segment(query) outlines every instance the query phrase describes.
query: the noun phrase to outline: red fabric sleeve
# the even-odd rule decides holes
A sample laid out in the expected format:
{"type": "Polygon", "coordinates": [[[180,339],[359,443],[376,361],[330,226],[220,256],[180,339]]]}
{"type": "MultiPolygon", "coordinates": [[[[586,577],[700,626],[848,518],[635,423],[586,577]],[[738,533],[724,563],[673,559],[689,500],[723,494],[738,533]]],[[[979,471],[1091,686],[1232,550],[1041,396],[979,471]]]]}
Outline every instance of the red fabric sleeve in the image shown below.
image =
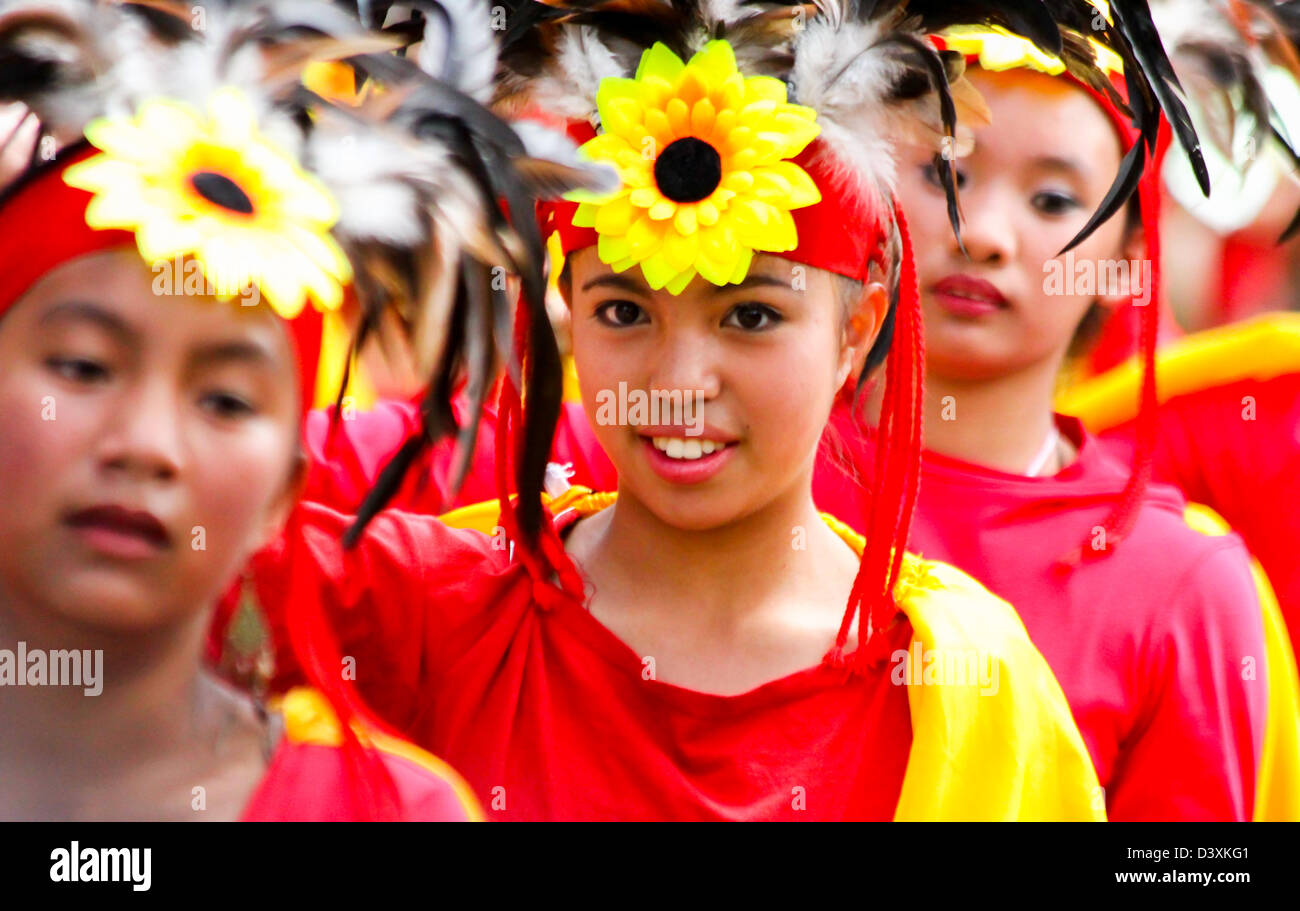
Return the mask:
{"type": "Polygon", "coordinates": [[[1256,770],[1261,753],[1268,706],[1267,678],[1261,613],[1246,554],[1236,538],[1213,539],[1217,546],[1191,568],[1178,598],[1155,618],[1139,676],[1151,682],[1118,766],[1111,777],[1107,799],[1109,818],[1131,820],[1250,820],[1253,810],[1256,770]]]}
{"type": "MultiPolygon", "coordinates": [[[[303,499],[324,504],[348,513],[355,512],[387,463],[406,441],[418,432],[421,424],[418,406],[414,403],[384,400],[369,410],[350,413],[331,425],[332,409],[315,410],[309,414],[303,432],[310,467],[303,499]]],[[[479,502],[496,497],[493,474],[495,406],[484,407],[469,471],[455,499],[444,501],[455,466],[455,439],[445,439],[433,445],[415,464],[389,506],[404,511],[436,515],[462,504],[479,502]]],[[[463,395],[456,397],[453,408],[458,422],[468,422],[468,410],[463,395]]]]}
{"type": "Polygon", "coordinates": [[[275,650],[276,668],[272,689],[278,692],[306,681],[289,641],[286,614],[290,598],[304,597],[304,592],[292,590],[293,561],[303,561],[313,581],[328,630],[349,666],[339,672],[354,672],[357,690],[373,711],[398,730],[407,730],[414,722],[446,660],[443,646],[450,632],[472,616],[490,608],[495,596],[486,581],[508,564],[506,551],[494,549],[494,540],[476,532],[450,529],[432,517],[386,511],[375,518],[355,548],[344,551],[342,537],[353,518],[317,504],[303,503],[288,527],[300,529],[292,539],[286,535],[258,554],[251,565],[257,595],[269,625],[275,650]]]}
{"type": "MultiPolygon", "coordinates": [[[[308,416],[304,435],[310,465],[304,498],[349,513],[354,513],[390,458],[420,427],[419,407],[408,402],[382,401],[370,410],[339,420],[331,435],[330,426],[331,410],[315,410],[308,416]]],[[[443,440],[430,449],[415,465],[390,506],[407,512],[437,515],[454,508],[496,498],[494,430],[498,411],[493,403],[484,407],[469,472],[455,497],[444,501],[455,466],[454,440],[443,440]]],[[[556,431],[551,460],[572,465],[572,483],[604,491],[616,490],[618,474],[597,441],[580,403],[565,403],[556,431]]],[[[458,422],[468,421],[468,407],[462,394],[453,403],[458,422]]]]}

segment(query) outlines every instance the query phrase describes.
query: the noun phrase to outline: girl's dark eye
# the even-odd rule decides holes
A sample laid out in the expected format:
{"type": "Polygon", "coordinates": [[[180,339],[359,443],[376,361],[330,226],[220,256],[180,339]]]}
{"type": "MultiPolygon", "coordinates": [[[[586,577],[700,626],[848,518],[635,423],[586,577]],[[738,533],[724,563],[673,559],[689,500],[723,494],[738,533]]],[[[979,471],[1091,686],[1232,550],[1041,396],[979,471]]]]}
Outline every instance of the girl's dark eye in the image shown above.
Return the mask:
{"type": "Polygon", "coordinates": [[[596,313],[599,319],[606,325],[618,327],[631,326],[643,321],[644,311],[640,306],[629,301],[620,300],[603,303],[597,308],[596,313]]]}
{"type": "Polygon", "coordinates": [[[199,401],[202,408],[219,417],[228,418],[236,418],[255,414],[255,407],[245,399],[232,393],[220,392],[211,392],[203,395],[199,401]]]}
{"type": "Polygon", "coordinates": [[[1031,205],[1042,214],[1053,215],[1060,215],[1069,213],[1081,207],[1079,201],[1071,194],[1059,191],[1043,191],[1034,195],[1031,201],[1031,205]]]}
{"type": "Polygon", "coordinates": [[[79,357],[68,357],[56,356],[47,358],[46,365],[60,376],[71,381],[79,383],[90,384],[104,381],[108,378],[109,372],[107,367],[96,361],[79,357]]]}
{"type": "MultiPolygon", "coordinates": [[[[927,163],[922,168],[924,177],[926,181],[938,189],[943,190],[943,185],[938,170],[933,163],[927,163]]],[[[966,176],[964,172],[959,169],[954,168],[955,180],[955,184],[958,190],[964,189],[966,182],[966,176]]]]}
{"type": "Polygon", "coordinates": [[[747,331],[759,331],[770,328],[782,320],[781,316],[771,308],[765,305],[757,304],[743,304],[734,308],[726,317],[723,324],[731,324],[747,331]]]}

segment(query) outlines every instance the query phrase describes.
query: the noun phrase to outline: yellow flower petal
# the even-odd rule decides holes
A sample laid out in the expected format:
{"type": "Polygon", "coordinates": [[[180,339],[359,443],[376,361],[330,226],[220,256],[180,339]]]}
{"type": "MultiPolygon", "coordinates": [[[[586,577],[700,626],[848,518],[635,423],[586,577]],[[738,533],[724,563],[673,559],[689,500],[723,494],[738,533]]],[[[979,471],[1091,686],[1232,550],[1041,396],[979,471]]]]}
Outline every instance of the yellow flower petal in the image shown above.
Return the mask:
{"type": "Polygon", "coordinates": [[[662,221],[673,217],[678,208],[677,204],[669,200],[663,199],[659,199],[650,207],[647,213],[651,219],[658,221],[662,221]]]}
{"type": "Polygon", "coordinates": [[[673,130],[667,115],[664,111],[654,108],[645,111],[644,125],[646,132],[656,141],[656,155],[662,152],[674,139],[673,130]]]}
{"type": "Polygon", "coordinates": [[[698,250],[696,236],[685,236],[669,231],[665,236],[662,254],[676,273],[689,268],[696,257],[698,250]]]}
{"type": "Polygon", "coordinates": [[[667,224],[666,222],[653,221],[647,217],[642,217],[633,222],[627,234],[627,239],[630,246],[629,255],[635,258],[640,259],[650,255],[661,243],[667,224]]]}
{"type": "Polygon", "coordinates": [[[647,283],[652,290],[660,290],[670,281],[679,274],[679,270],[670,265],[663,253],[657,253],[650,256],[641,262],[642,271],[647,283]]]}
{"type": "Polygon", "coordinates": [[[716,118],[716,111],[710,101],[706,98],[702,98],[695,102],[691,112],[691,130],[693,134],[706,140],[710,138],[716,118]]]}
{"type": "Polygon", "coordinates": [[[677,295],[684,291],[694,278],[696,274],[696,269],[691,268],[681,272],[663,286],[668,290],[670,294],[677,295]]]}
{"type": "Polygon", "coordinates": [[[685,64],[674,52],[661,42],[656,42],[651,48],[643,53],[635,77],[638,82],[652,76],[656,76],[670,82],[675,81],[685,68],[685,64]]]}
{"type": "MultiPolygon", "coordinates": [[[[594,228],[600,234],[621,234],[626,233],[637,214],[634,199],[630,197],[625,197],[600,207],[596,213],[594,228]]],[[[635,197],[637,192],[642,192],[636,190],[631,197],[635,197]]]]}
{"type": "Polygon", "coordinates": [[[599,259],[604,263],[609,264],[630,258],[630,245],[625,236],[599,235],[597,246],[599,259]]]}
{"type": "Polygon", "coordinates": [[[694,205],[679,205],[674,217],[673,226],[680,235],[691,235],[696,232],[698,224],[694,205]]]}
{"type": "Polygon", "coordinates": [[[691,108],[681,97],[675,97],[670,99],[665,109],[670,128],[674,139],[690,135],[691,131],[691,108]]]}
{"type": "Polygon", "coordinates": [[[707,43],[703,49],[693,56],[687,68],[701,71],[706,83],[719,82],[737,73],[734,51],[728,42],[721,40],[714,40],[707,43]]]}

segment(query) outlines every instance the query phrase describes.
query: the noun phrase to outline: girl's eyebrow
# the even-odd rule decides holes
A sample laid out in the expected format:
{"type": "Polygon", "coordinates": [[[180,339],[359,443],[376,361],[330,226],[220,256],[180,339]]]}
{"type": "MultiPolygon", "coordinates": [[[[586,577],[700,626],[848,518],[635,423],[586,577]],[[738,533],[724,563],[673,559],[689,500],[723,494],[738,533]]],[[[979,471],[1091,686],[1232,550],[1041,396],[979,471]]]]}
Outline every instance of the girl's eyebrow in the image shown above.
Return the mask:
{"type": "Polygon", "coordinates": [[[114,336],[124,345],[138,345],[138,333],[117,315],[93,303],[81,301],[67,301],[53,306],[42,315],[39,321],[41,325],[63,321],[71,322],[86,321],[96,324],[114,336]]]}
{"type": "Polygon", "coordinates": [[[628,275],[624,274],[609,273],[604,275],[597,276],[588,281],[583,285],[582,290],[586,291],[594,287],[609,287],[646,296],[649,292],[642,283],[628,275]]]}
{"type": "Polygon", "coordinates": [[[245,362],[257,366],[270,366],[274,359],[269,349],[261,343],[241,339],[225,341],[198,346],[191,359],[201,364],[228,362],[245,362]]]}
{"type": "Polygon", "coordinates": [[[1043,170],[1061,172],[1076,176],[1083,176],[1084,170],[1082,164],[1075,159],[1063,156],[1048,155],[1035,158],[1031,163],[1032,167],[1043,170]]]}
{"type": "Polygon", "coordinates": [[[751,273],[739,283],[726,285],[714,288],[715,294],[756,287],[773,287],[787,289],[792,288],[792,280],[759,273],[751,273]]]}

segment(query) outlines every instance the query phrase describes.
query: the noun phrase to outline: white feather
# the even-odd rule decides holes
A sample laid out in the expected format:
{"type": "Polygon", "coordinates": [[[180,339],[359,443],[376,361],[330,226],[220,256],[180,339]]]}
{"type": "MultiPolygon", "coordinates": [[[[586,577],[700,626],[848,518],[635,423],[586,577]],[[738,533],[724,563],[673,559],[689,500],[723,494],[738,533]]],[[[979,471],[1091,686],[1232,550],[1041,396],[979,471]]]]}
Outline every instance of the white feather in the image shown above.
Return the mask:
{"type": "Polygon", "coordinates": [[[619,187],[619,178],[616,170],[605,164],[592,162],[579,158],[576,152],[577,146],[566,134],[531,120],[521,120],[511,124],[514,131],[520,138],[529,157],[555,162],[582,171],[588,175],[590,182],[586,188],[594,192],[611,192],[619,187]]]}
{"type": "Polygon", "coordinates": [[[531,94],[536,103],[543,109],[569,119],[588,120],[596,111],[596,91],[601,79],[608,77],[624,77],[629,74],[611,50],[600,40],[593,27],[563,28],[557,40],[554,66],[535,80],[531,94]]]}
{"type": "Polygon", "coordinates": [[[427,238],[420,217],[420,199],[414,183],[426,175],[444,172],[451,168],[445,148],[429,144],[415,144],[374,126],[351,130],[336,129],[324,124],[309,137],[307,158],[314,171],[336,199],[340,209],[338,232],[355,239],[377,241],[395,246],[416,246],[427,238]]]}
{"type": "Polygon", "coordinates": [[[489,101],[492,95],[497,56],[497,41],[490,10],[485,0],[437,0],[448,15],[448,21],[435,13],[426,13],[423,37],[417,56],[418,66],[437,78],[446,73],[453,74],[453,83],[459,90],[482,103],[489,101]]]}
{"type": "Polygon", "coordinates": [[[886,29],[879,23],[851,23],[837,27],[819,17],[810,21],[796,39],[794,65],[791,73],[792,101],[817,109],[822,138],[858,188],[885,195],[892,193],[895,181],[894,148],[900,126],[887,109],[883,95],[900,74],[903,64],[890,57],[886,47],[874,47],[886,29]]]}

